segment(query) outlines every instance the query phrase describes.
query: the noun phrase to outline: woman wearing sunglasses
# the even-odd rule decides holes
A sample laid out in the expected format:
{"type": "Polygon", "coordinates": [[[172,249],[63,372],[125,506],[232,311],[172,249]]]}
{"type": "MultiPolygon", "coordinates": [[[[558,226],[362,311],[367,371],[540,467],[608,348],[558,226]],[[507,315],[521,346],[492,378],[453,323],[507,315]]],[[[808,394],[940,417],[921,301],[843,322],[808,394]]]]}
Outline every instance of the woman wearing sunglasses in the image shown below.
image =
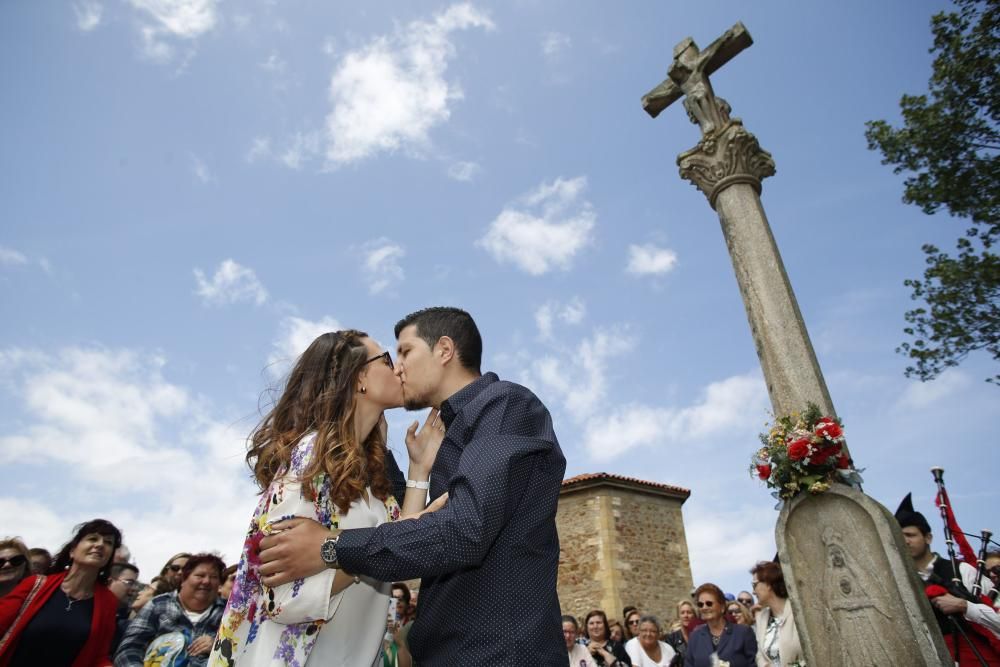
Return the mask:
{"type": "Polygon", "coordinates": [[[96,519],[76,527],[74,536],[57,555],[47,575],[28,576],[9,594],[0,600],[0,665],[7,667],[102,667],[111,665],[110,648],[116,628],[115,616],[118,600],[108,586],[112,555],[121,543],[121,532],[107,520],[96,519]]]}
{"type": "Polygon", "coordinates": [[[418,433],[415,421],[405,439],[410,456],[409,481],[405,481],[387,449],[384,411],[403,405],[402,385],[395,373],[391,356],[363,332],[347,330],[319,335],[297,361],[276,404],[251,435],[247,460],[263,493],[248,530],[240,562],[208,664],[215,667],[268,665],[320,665],[327,667],[372,665],[379,653],[386,627],[386,609],[391,596],[391,584],[333,569],[273,588],[264,585],[260,576],[259,544],[274,522],[295,516],[313,519],[329,529],[371,527],[436,509],[444,500],[425,509],[429,473],[445,430],[434,410],[418,433]]]}
{"type": "Polygon", "coordinates": [[[727,661],[730,667],[753,667],[756,663],[757,644],[752,627],[730,623],[725,616],[725,598],[721,589],[714,584],[706,583],[698,587],[695,592],[695,602],[700,616],[705,623],[691,632],[684,661],[684,667],[712,667],[719,661],[727,661]]]}
{"type": "Polygon", "coordinates": [[[7,595],[28,575],[30,566],[29,561],[29,551],[25,544],[18,538],[7,538],[0,541],[0,597],[7,595]]]}

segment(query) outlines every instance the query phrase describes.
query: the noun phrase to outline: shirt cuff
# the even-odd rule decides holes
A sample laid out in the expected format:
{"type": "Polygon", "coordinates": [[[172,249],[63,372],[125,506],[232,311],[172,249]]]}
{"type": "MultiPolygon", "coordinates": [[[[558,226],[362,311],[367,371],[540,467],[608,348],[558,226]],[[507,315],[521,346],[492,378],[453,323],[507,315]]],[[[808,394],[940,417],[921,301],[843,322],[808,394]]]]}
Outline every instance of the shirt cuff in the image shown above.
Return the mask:
{"type": "Polygon", "coordinates": [[[370,574],[364,567],[367,561],[367,545],[375,528],[345,529],[340,533],[336,548],[336,553],[339,567],[349,574],[370,574]]]}

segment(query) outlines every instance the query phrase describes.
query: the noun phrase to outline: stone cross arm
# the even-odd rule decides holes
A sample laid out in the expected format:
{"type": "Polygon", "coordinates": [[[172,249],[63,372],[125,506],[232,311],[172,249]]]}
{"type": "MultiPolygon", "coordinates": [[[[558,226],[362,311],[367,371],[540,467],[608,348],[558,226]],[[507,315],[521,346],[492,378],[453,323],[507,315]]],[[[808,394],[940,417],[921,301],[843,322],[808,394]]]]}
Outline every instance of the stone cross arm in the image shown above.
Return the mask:
{"type": "Polygon", "coordinates": [[[668,78],[642,98],[643,107],[650,116],[655,117],[666,108],[683,96],[743,50],[752,45],[753,41],[748,31],[740,21],[704,50],[700,51],[691,37],[686,38],[674,47],[674,59],[668,71],[668,78]]]}

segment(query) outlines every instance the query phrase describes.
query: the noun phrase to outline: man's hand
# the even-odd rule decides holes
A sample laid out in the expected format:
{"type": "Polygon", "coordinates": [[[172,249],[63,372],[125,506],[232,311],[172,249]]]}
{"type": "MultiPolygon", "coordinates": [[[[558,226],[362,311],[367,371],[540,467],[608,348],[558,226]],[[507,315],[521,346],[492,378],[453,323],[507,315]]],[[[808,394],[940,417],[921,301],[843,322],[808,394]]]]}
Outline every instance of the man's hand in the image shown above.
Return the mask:
{"type": "Polygon", "coordinates": [[[439,409],[432,409],[419,432],[417,430],[418,422],[414,421],[407,430],[405,440],[409,456],[409,473],[412,479],[419,475],[425,479],[429,475],[445,433],[445,427],[440,418],[439,409]]]}
{"type": "Polygon", "coordinates": [[[187,649],[188,654],[192,656],[206,655],[211,651],[215,637],[208,635],[201,635],[193,640],[190,644],[187,649]]]}
{"type": "Polygon", "coordinates": [[[967,609],[967,601],[951,595],[947,594],[933,598],[932,604],[936,607],[943,613],[947,615],[958,614],[964,614],[967,609]]]}
{"type": "Polygon", "coordinates": [[[260,541],[261,579],[266,586],[273,587],[320,573],[327,568],[320,554],[322,543],[329,537],[336,535],[340,531],[331,531],[312,519],[296,518],[275,523],[272,527],[275,532],[260,541]]]}

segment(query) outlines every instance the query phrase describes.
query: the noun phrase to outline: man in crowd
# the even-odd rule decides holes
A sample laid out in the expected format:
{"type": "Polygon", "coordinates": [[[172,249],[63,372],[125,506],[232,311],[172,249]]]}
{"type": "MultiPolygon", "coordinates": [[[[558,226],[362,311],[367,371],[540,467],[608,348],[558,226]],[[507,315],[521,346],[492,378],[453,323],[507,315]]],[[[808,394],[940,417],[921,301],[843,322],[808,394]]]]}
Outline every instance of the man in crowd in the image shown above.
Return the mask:
{"type": "Polygon", "coordinates": [[[115,652],[128,626],[131,610],[131,604],[139,572],[137,567],[129,563],[113,563],[110,570],[108,587],[118,600],[119,604],[116,613],[116,631],[112,645],[111,654],[115,652]]]}
{"type": "Polygon", "coordinates": [[[29,549],[29,557],[31,574],[46,574],[52,562],[52,555],[47,549],[37,547],[29,549]]]}
{"type": "Polygon", "coordinates": [[[113,559],[113,563],[131,563],[131,553],[129,549],[126,545],[122,544],[115,552],[113,559]]]}
{"type": "MultiPolygon", "coordinates": [[[[977,575],[976,569],[969,564],[959,563],[960,586],[953,584],[954,572],[951,560],[941,557],[930,549],[933,536],[925,516],[913,509],[911,494],[907,494],[894,515],[901,528],[903,537],[918,574],[927,586],[927,592],[947,646],[957,664],[962,667],[982,664],[977,656],[977,652],[991,665],[1000,665],[1000,614],[991,606],[975,600],[970,593],[977,575]]],[[[984,577],[982,582],[985,593],[993,589],[992,583],[984,577]]]]}
{"type": "Polygon", "coordinates": [[[114,667],[142,667],[147,649],[156,638],[174,632],[188,631],[192,639],[187,649],[189,667],[205,667],[226,604],[218,596],[218,591],[226,565],[220,558],[212,554],[203,553],[189,557],[181,571],[180,589],[154,597],[131,622],[115,654],[114,667]]]}

